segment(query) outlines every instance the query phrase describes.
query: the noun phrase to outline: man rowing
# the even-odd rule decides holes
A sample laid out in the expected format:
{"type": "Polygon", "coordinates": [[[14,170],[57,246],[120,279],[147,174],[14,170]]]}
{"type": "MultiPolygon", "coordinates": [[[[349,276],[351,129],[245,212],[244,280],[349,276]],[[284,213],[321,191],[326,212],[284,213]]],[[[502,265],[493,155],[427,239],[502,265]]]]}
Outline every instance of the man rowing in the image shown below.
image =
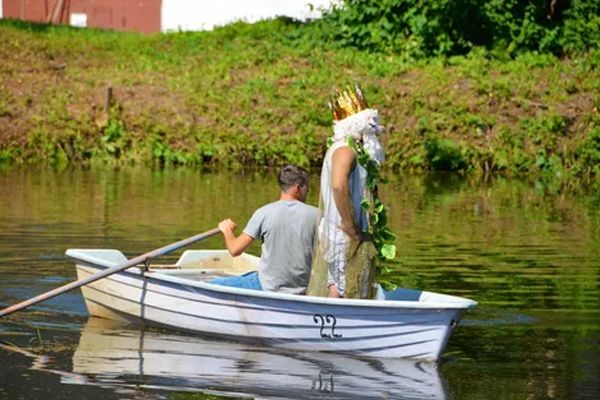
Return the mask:
{"type": "Polygon", "coordinates": [[[218,226],[224,237],[226,246],[230,254],[235,257],[243,253],[255,240],[260,239],[262,243],[260,260],[256,271],[239,276],[212,279],[211,283],[242,288],[298,294],[304,294],[307,288],[313,256],[313,250],[319,214],[319,210],[315,207],[305,204],[308,191],[308,172],[299,166],[287,165],[277,174],[280,191],[279,200],[268,204],[255,211],[240,236],[235,235],[236,224],[230,219],[222,220],[218,226]]]}

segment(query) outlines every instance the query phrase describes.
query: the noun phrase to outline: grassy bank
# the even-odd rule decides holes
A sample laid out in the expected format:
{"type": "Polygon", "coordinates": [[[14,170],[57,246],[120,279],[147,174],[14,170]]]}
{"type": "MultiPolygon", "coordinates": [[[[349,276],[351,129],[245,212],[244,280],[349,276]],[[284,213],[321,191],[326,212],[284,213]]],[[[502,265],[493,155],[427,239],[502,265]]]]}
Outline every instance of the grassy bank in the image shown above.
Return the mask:
{"type": "Polygon", "coordinates": [[[361,82],[371,103],[379,109],[386,127],[387,167],[400,170],[497,171],[501,173],[573,177],[600,177],[600,53],[597,49],[568,59],[530,53],[507,59],[491,58],[485,51],[472,51],[469,55],[407,63],[400,57],[336,48],[320,41],[313,26],[304,26],[280,19],[251,25],[239,23],[209,32],[164,34],[151,36],[0,21],[0,161],[5,163],[96,164],[144,163],[161,165],[178,164],[217,166],[276,165],[288,162],[319,166],[332,123],[326,104],[332,86],[361,82]],[[114,88],[110,111],[105,112],[107,86],[114,88]]]}

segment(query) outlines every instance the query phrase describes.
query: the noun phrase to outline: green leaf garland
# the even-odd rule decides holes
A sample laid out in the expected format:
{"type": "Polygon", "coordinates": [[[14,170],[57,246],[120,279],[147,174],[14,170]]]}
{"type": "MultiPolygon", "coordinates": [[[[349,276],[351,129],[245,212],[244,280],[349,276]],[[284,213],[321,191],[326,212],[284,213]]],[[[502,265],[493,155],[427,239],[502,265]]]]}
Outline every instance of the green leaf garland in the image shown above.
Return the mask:
{"type": "MultiPolygon", "coordinates": [[[[358,163],[367,171],[367,187],[371,194],[371,199],[365,197],[361,202],[361,208],[369,213],[369,233],[372,238],[375,247],[377,251],[377,257],[376,268],[379,275],[388,271],[387,265],[389,261],[394,259],[396,254],[396,237],[388,225],[388,218],[387,209],[378,196],[378,184],[387,182],[379,176],[379,166],[366,152],[362,145],[352,138],[348,138],[347,142],[349,146],[353,148],[357,154],[358,163]]],[[[387,290],[392,290],[396,287],[389,282],[380,280],[380,284],[387,290]]]]}

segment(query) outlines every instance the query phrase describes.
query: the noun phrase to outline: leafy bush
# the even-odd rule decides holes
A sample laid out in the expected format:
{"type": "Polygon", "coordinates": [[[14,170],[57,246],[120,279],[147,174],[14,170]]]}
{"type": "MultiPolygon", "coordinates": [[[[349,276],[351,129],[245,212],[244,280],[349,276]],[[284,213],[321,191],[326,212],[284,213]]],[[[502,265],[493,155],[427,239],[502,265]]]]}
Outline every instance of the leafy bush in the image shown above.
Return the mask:
{"type": "Polygon", "coordinates": [[[575,156],[577,161],[576,169],[585,176],[593,176],[600,177],[600,126],[595,126],[592,131],[582,143],[577,147],[575,156]]]}
{"type": "Polygon", "coordinates": [[[443,55],[465,54],[477,45],[514,54],[522,50],[532,50],[559,54],[575,52],[598,46],[600,39],[600,0],[443,0],[429,1],[407,0],[345,0],[339,5],[335,5],[324,15],[324,29],[330,37],[340,45],[381,52],[392,52],[412,58],[443,55]]]}
{"type": "Polygon", "coordinates": [[[468,167],[468,163],[464,155],[464,150],[457,144],[453,141],[449,139],[438,138],[428,139],[425,143],[429,165],[431,170],[438,171],[457,171],[466,169],[468,167]]]}

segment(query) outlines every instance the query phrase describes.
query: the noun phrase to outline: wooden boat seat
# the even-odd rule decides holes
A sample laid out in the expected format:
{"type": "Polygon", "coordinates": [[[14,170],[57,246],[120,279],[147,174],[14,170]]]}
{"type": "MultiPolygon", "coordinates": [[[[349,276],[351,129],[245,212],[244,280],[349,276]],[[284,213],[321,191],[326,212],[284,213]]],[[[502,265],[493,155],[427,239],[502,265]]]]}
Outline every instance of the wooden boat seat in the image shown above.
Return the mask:
{"type": "Polygon", "coordinates": [[[245,253],[237,257],[233,257],[225,250],[205,250],[201,251],[195,250],[188,250],[183,253],[176,264],[166,265],[158,265],[154,264],[150,265],[150,271],[164,273],[173,276],[181,276],[190,279],[201,281],[208,281],[214,278],[228,276],[237,275],[256,270],[258,263],[258,257],[245,253]]]}
{"type": "Polygon", "coordinates": [[[259,258],[249,254],[244,253],[236,257],[232,257],[226,250],[218,250],[208,251],[188,250],[183,253],[176,265],[182,269],[194,269],[221,270],[232,275],[245,273],[257,269],[259,258]]]}
{"type": "Polygon", "coordinates": [[[179,277],[192,280],[199,281],[207,282],[215,278],[221,277],[234,276],[239,274],[237,273],[221,269],[182,269],[178,268],[174,269],[161,269],[163,268],[154,269],[152,265],[149,270],[153,272],[166,275],[179,277]]]}

